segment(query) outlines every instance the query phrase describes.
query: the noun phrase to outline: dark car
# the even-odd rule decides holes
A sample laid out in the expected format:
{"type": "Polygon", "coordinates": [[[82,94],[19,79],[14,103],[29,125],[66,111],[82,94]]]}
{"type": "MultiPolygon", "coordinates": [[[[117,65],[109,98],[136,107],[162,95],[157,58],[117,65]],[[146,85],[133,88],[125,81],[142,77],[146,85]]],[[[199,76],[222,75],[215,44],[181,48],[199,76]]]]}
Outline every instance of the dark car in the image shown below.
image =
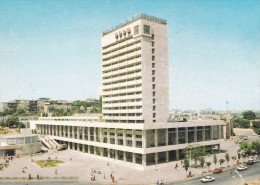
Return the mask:
{"type": "Polygon", "coordinates": [[[213,171],[214,174],[221,173],[222,171],[222,169],[220,168],[215,168],[213,171]]]}
{"type": "Polygon", "coordinates": [[[248,160],[247,165],[253,165],[254,163],[254,161],[252,160],[248,160]]]}

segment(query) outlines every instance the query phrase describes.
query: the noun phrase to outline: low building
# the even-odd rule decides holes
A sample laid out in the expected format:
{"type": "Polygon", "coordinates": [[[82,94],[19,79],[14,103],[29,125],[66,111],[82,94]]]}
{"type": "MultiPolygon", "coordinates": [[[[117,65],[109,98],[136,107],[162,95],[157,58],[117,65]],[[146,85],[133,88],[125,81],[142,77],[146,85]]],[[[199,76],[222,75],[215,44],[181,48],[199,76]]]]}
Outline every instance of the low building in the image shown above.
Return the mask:
{"type": "Polygon", "coordinates": [[[40,134],[45,135],[61,144],[67,144],[68,149],[79,151],[102,157],[105,159],[109,158],[131,163],[135,166],[145,169],[149,166],[153,166],[178,160],[184,159],[183,149],[189,146],[204,146],[208,149],[208,153],[212,153],[214,148],[219,151],[221,142],[223,141],[226,122],[219,120],[204,120],[181,122],[154,124],[118,124],[102,122],[101,115],[87,115],[89,116],[73,117],[43,117],[36,121],[30,121],[31,128],[36,130],[40,134]]]}
{"type": "Polygon", "coordinates": [[[9,156],[16,155],[31,154],[36,153],[41,151],[42,144],[40,143],[38,139],[38,135],[34,134],[26,135],[21,134],[19,135],[9,135],[1,136],[0,139],[0,156],[9,156]]]}

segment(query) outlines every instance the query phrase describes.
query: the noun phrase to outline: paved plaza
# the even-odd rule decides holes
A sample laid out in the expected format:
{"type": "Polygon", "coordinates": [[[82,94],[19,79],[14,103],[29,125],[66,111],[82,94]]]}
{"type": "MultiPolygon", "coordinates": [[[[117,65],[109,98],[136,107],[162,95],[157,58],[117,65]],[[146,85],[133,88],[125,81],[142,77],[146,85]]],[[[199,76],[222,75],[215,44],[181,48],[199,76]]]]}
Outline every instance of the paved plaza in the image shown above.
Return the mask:
{"type": "MultiPolygon", "coordinates": [[[[80,152],[69,150],[55,152],[54,150],[44,154],[31,157],[26,157],[16,158],[10,162],[9,167],[0,172],[0,177],[27,177],[30,170],[32,177],[36,178],[37,175],[47,177],[67,177],[71,176],[78,177],[79,181],[83,182],[87,182],[91,180],[91,170],[100,170],[101,174],[95,173],[95,182],[100,183],[111,183],[111,173],[114,175],[116,183],[121,184],[156,184],[157,180],[162,180],[165,182],[171,182],[186,179],[186,171],[181,166],[181,161],[173,162],[171,166],[157,167],[156,169],[148,170],[140,170],[134,169],[119,161],[97,158],[80,152]],[[40,168],[33,160],[47,160],[49,156],[53,159],[57,158],[65,162],[55,167],[40,168]],[[178,169],[174,168],[176,163],[178,163],[178,169]],[[23,173],[23,169],[26,165],[25,173],[23,173]],[[57,175],[54,173],[57,169],[57,175]]],[[[230,157],[236,154],[238,147],[233,140],[225,141],[221,146],[221,150],[229,150],[230,157]]],[[[202,172],[202,168],[190,168],[189,170],[195,178],[201,176],[202,172]]],[[[215,167],[213,163],[213,155],[205,157],[206,161],[212,163],[210,169],[214,169],[215,167]]],[[[221,159],[225,159],[224,152],[217,155],[218,160],[221,159]]],[[[233,165],[233,161],[231,160],[228,164],[233,165]]],[[[207,167],[205,167],[204,171],[208,171],[207,167]]],[[[226,163],[221,166],[226,167],[226,163]]],[[[216,167],[219,167],[218,163],[216,167]]]]}

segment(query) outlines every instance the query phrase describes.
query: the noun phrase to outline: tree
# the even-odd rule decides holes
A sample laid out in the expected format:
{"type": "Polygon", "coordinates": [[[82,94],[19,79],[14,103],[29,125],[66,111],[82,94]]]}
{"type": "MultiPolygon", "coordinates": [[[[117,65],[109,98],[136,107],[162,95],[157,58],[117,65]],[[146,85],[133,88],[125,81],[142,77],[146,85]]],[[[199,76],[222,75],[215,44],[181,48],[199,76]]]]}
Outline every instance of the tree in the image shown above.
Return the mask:
{"type": "Polygon", "coordinates": [[[225,159],[220,159],[219,162],[221,166],[225,161],[225,159]]]}
{"type": "Polygon", "coordinates": [[[6,126],[10,127],[9,128],[13,127],[17,127],[19,123],[19,118],[15,116],[13,116],[8,118],[7,118],[6,122],[6,126]]]}
{"type": "Polygon", "coordinates": [[[258,141],[253,141],[252,144],[252,149],[255,150],[256,154],[257,152],[258,158],[260,155],[260,142],[258,141]]]}
{"type": "Polygon", "coordinates": [[[243,141],[240,145],[240,147],[244,152],[245,153],[250,155],[252,152],[252,145],[245,141],[243,141]]]}
{"type": "Polygon", "coordinates": [[[242,157],[244,162],[245,162],[245,158],[247,157],[246,153],[242,153],[242,157]]]}
{"type": "Polygon", "coordinates": [[[233,126],[234,128],[238,128],[236,127],[241,128],[249,128],[250,126],[250,121],[246,119],[238,118],[236,119],[234,119],[233,126]]]}
{"type": "Polygon", "coordinates": [[[208,168],[208,171],[211,165],[211,162],[206,162],[206,164],[208,168]]]}
{"type": "Polygon", "coordinates": [[[21,128],[26,128],[25,124],[20,122],[19,122],[18,126],[19,130],[21,128]]]}
{"type": "Polygon", "coordinates": [[[186,173],[186,177],[187,175],[187,171],[189,167],[189,159],[187,158],[184,159],[184,163],[183,168],[184,166],[186,173]]]}
{"type": "Polygon", "coordinates": [[[242,113],[244,119],[251,120],[252,120],[256,119],[256,115],[255,112],[251,111],[246,111],[242,113]]]}
{"type": "Polygon", "coordinates": [[[193,159],[195,162],[195,166],[197,166],[197,162],[199,159],[199,157],[207,155],[206,154],[206,150],[204,146],[200,146],[194,147],[188,146],[190,147],[185,148],[183,152],[184,152],[185,156],[190,156],[192,160],[193,159]]]}
{"type": "Polygon", "coordinates": [[[216,168],[217,160],[217,155],[215,153],[213,156],[213,163],[215,164],[215,168],[216,168]]]}
{"type": "Polygon", "coordinates": [[[200,166],[202,169],[202,175],[203,173],[203,169],[205,162],[205,158],[202,156],[199,158],[200,166]]]}
{"type": "Polygon", "coordinates": [[[226,152],[225,157],[227,163],[227,167],[230,160],[230,157],[228,152],[227,154],[226,152]]]}

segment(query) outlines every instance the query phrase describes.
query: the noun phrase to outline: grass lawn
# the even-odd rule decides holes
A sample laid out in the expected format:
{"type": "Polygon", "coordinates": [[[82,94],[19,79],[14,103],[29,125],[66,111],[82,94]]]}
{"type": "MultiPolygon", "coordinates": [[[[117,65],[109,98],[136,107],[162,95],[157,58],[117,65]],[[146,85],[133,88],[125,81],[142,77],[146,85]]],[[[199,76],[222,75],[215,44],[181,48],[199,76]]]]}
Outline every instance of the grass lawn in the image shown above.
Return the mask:
{"type": "Polygon", "coordinates": [[[41,168],[48,167],[53,167],[57,166],[57,164],[61,163],[65,163],[63,161],[59,160],[36,160],[35,163],[39,165],[41,168]]]}

